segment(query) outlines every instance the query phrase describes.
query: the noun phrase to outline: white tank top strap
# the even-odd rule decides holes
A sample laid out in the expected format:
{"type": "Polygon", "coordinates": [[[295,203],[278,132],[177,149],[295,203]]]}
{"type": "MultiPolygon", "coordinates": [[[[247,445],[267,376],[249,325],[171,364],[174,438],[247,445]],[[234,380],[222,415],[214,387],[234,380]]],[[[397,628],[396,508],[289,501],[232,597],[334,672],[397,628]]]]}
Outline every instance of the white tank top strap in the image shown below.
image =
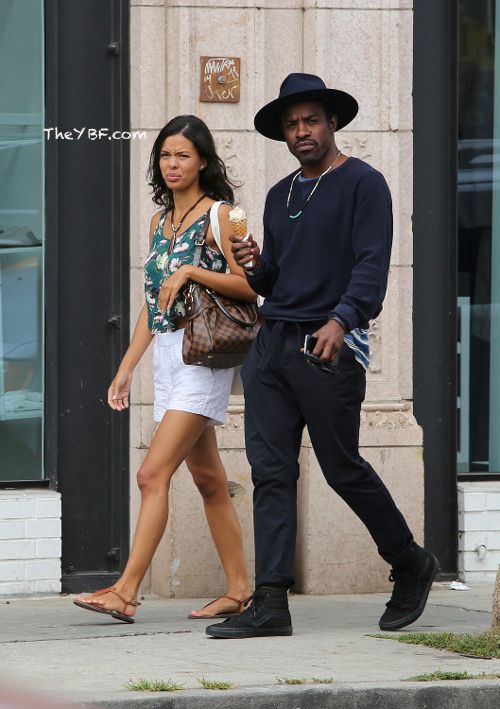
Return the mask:
{"type": "Polygon", "coordinates": [[[220,252],[224,255],[224,251],[222,245],[222,241],[220,232],[220,228],[218,216],[218,210],[220,205],[225,202],[219,201],[215,201],[210,210],[210,221],[214,238],[220,252]]]}

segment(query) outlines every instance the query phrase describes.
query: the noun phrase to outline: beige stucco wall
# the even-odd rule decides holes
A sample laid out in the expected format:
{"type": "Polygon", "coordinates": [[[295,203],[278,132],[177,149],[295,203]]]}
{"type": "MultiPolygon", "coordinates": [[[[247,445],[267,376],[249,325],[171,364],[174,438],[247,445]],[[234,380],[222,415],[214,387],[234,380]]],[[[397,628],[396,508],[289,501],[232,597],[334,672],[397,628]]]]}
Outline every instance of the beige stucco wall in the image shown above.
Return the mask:
{"type": "MultiPolygon", "coordinates": [[[[255,110],[276,97],[283,77],[294,70],[320,74],[329,86],[344,89],[358,98],[360,113],[346,131],[338,132],[337,141],[344,153],[359,156],[385,173],[394,201],[395,232],[388,294],[382,315],[372,324],[370,337],[373,356],[361,426],[362,453],[388,483],[418,538],[423,536],[423,473],[421,432],[412,414],[412,105],[412,0],[134,0],[131,4],[131,129],[146,131],[147,139],[133,141],[131,173],[131,294],[132,326],[142,304],[142,265],[147,253],[148,224],[154,210],[144,177],[153,140],[167,120],[180,113],[194,113],[205,120],[213,132],[230,175],[244,185],[237,193],[258,238],[265,195],[270,186],[296,166],[284,145],[264,139],[252,129],[255,110]],[[241,56],[241,101],[236,104],[199,103],[199,56],[241,56]]],[[[301,455],[297,589],[310,593],[321,593],[376,590],[386,588],[387,569],[359,521],[324,483],[306,434],[301,455]]],[[[186,470],[181,469],[173,480],[170,523],[143,588],[166,596],[210,596],[225,591],[224,577],[208,532],[201,500],[186,470]]],[[[229,479],[238,484],[235,502],[243,525],[249,572],[253,575],[251,492],[250,471],[244,452],[242,396],[233,396],[227,423],[217,432],[229,479]]],[[[135,375],[131,421],[132,530],[139,505],[134,478],[153,432],[151,362],[147,355],[135,375]]]]}

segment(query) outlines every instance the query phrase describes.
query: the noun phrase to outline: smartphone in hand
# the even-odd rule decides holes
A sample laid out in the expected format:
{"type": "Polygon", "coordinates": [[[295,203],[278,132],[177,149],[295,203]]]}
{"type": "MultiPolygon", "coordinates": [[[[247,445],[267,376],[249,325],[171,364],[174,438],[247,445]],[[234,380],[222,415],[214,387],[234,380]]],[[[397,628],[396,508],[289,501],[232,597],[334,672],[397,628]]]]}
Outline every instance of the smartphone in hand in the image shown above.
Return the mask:
{"type": "Polygon", "coordinates": [[[317,343],[317,339],[314,335],[306,334],[304,341],[304,352],[307,362],[311,364],[321,371],[328,374],[338,374],[339,370],[337,364],[338,356],[334,361],[328,362],[323,362],[318,356],[313,354],[313,351],[317,343]]]}

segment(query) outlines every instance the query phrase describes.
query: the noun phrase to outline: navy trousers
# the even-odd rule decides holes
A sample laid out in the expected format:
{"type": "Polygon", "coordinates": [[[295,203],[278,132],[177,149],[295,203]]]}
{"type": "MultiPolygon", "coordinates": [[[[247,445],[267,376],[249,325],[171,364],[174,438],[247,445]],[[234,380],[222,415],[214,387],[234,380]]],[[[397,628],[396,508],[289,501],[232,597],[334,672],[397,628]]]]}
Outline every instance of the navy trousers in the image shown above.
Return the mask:
{"type": "Polygon", "coordinates": [[[294,583],[294,562],[296,539],[298,460],[303,429],[307,425],[313,448],[327,483],[338,493],[367,527],[382,557],[391,565],[406,553],[413,539],[405,520],[384,484],[368,462],[359,455],[359,430],[361,405],[365,395],[366,381],[364,368],[355,360],[352,350],[344,344],[338,358],[340,373],[332,375],[323,372],[307,362],[301,350],[305,333],[312,333],[325,323],[267,322],[263,326],[244,363],[241,374],[245,393],[245,430],[247,455],[251,466],[254,489],[254,524],[256,567],[256,585],[272,583],[290,586],[294,583]]]}

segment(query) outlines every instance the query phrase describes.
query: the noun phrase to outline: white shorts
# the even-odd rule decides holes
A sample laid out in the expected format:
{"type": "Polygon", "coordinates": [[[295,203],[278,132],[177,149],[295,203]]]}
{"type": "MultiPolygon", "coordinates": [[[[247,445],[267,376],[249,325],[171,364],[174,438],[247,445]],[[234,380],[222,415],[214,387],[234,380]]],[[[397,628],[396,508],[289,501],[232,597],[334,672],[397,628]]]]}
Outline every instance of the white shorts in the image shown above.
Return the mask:
{"type": "Polygon", "coordinates": [[[182,345],[184,329],[179,329],[171,333],[156,333],[153,348],[154,400],[154,420],[160,422],[167,410],[179,410],[202,415],[208,418],[211,425],[224,424],[231,390],[234,368],[214,369],[203,366],[185,365],[182,358],[182,345]]]}

